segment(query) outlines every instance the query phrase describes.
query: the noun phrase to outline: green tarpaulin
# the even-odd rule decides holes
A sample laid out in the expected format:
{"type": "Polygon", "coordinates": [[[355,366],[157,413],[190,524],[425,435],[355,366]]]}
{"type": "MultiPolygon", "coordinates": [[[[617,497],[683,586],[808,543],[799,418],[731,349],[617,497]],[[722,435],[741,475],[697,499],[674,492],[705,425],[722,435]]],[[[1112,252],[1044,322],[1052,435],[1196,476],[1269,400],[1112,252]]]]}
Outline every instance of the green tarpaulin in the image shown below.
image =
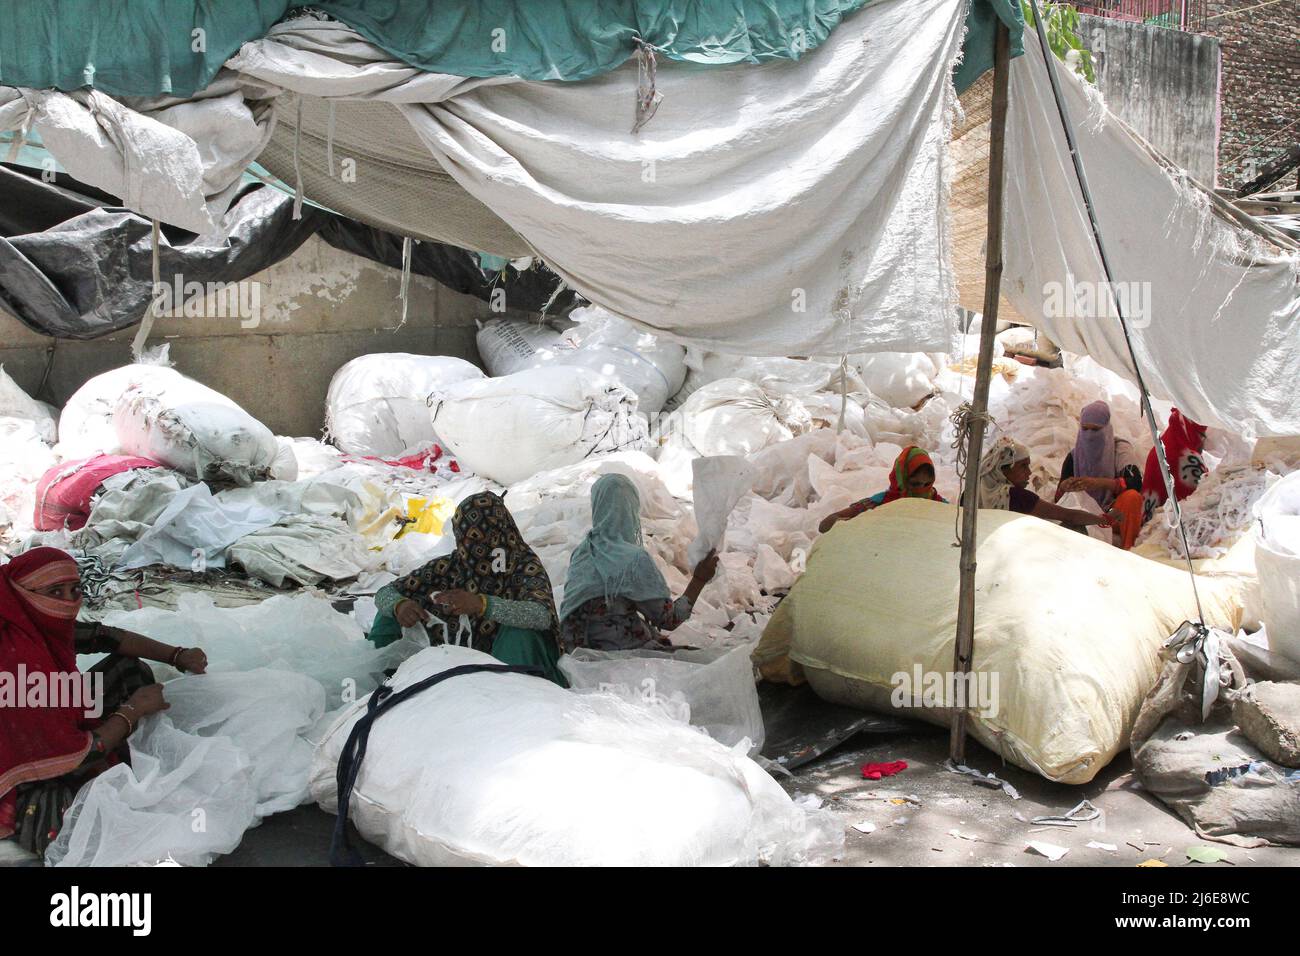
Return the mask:
{"type": "MultiPolygon", "coordinates": [[[[613,70],[634,54],[638,39],[653,46],[665,58],[713,64],[795,59],[821,44],[841,20],[872,0],[484,0],[441,0],[435,3],[399,3],[370,0],[320,0],[310,5],[345,23],[399,59],[423,70],[468,76],[516,75],[531,80],[578,80],[613,70]]],[[[126,3],[93,0],[24,0],[21,16],[12,16],[0,36],[0,85],[71,90],[88,85],[117,96],[191,95],[204,88],[242,43],[259,38],[297,4],[282,0],[136,0],[126,3]]],[[[955,77],[960,92],[992,65],[993,30],[999,17],[1012,28],[1012,55],[1021,54],[1022,15],[1017,0],[971,0],[963,61],[955,77]]]]}

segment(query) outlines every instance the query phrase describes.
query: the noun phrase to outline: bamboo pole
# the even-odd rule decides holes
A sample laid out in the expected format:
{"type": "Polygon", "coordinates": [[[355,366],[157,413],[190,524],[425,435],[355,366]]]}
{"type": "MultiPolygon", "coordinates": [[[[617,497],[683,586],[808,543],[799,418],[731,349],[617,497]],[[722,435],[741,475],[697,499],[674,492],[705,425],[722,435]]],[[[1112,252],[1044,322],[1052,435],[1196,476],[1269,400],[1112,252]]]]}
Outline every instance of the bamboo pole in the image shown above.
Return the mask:
{"type": "MultiPolygon", "coordinates": [[[[995,38],[994,81],[989,147],[989,171],[985,290],[981,322],[980,345],[973,398],[966,461],[966,474],[962,497],[960,571],[960,585],[954,658],[955,688],[967,689],[965,677],[971,670],[974,646],[976,546],[978,499],[978,468],[982,453],[1003,267],[1002,245],[1005,132],[1008,103],[1010,34],[1008,27],[999,21],[995,38]]],[[[956,765],[964,762],[968,710],[966,706],[954,706],[950,742],[950,757],[956,765]]]]}

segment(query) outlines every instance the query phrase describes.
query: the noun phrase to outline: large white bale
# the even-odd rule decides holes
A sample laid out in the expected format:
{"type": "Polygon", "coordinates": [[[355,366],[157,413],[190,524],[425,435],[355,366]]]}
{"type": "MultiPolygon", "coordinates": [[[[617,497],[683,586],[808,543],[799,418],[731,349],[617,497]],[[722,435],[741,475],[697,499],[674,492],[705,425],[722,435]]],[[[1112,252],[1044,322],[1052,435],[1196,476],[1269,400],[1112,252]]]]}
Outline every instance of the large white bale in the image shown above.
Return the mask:
{"type": "Polygon", "coordinates": [[[759,385],[736,378],[727,378],[709,384],[696,391],[679,410],[681,435],[692,451],[701,456],[747,455],[811,430],[812,418],[800,401],[792,395],[769,392],[759,385]]]}
{"type": "Polygon", "coordinates": [[[884,401],[894,409],[912,409],[935,390],[935,377],[939,371],[930,355],[922,352],[880,352],[855,356],[852,361],[870,392],[884,401]]]}
{"type": "Polygon", "coordinates": [[[483,365],[491,377],[501,377],[538,366],[538,353],[545,353],[560,343],[562,332],[545,323],[505,319],[495,319],[483,323],[476,336],[476,342],[483,365]]]}
{"type": "MultiPolygon", "coordinates": [[[[829,813],[803,811],[755,762],[692,728],[608,694],[576,695],[538,677],[484,673],[452,677],[393,707],[374,722],[351,801],[351,818],[361,835],[400,859],[419,865],[477,864],[551,866],[665,866],[813,862],[827,859],[842,847],[843,829],[829,813]]],[[[310,785],[313,797],[328,811],[337,811],[336,766],[349,733],[368,705],[363,699],[348,708],[324,736],[313,760],[310,785]]],[[[463,647],[437,646],[422,651],[401,665],[391,682],[396,691],[458,665],[500,663],[485,654],[463,647]]]]}
{"type": "Polygon", "coordinates": [[[433,428],[463,465],[479,475],[506,485],[528,478],[539,472],[576,463],[594,454],[644,447],[648,433],[646,420],[637,414],[637,397],[622,386],[589,371],[565,366],[524,371],[509,376],[457,383],[436,394],[432,414],[433,428]]]}
{"type": "Polygon", "coordinates": [[[122,453],[150,458],[196,479],[230,481],[242,486],[268,477],[280,451],[272,432],[226,396],[178,373],[175,377],[156,377],[128,386],[118,399],[112,419],[122,453]]]}
{"type": "Polygon", "coordinates": [[[598,306],[587,306],[574,310],[568,317],[578,325],[548,340],[545,326],[511,320],[495,320],[486,324],[478,335],[480,352],[485,364],[494,375],[503,375],[534,368],[565,366],[587,369],[611,379],[637,395],[639,411],[650,416],[660,411],[669,398],[681,388],[687,374],[684,347],[639,330],[598,306]]]}
{"type": "Polygon", "coordinates": [[[114,415],[119,399],[129,387],[151,383],[175,383],[184,379],[180,372],[166,365],[138,363],[110,370],[88,380],[67,401],[60,416],[58,429],[59,453],[66,459],[91,457],[98,454],[114,454],[122,451],[114,424],[114,415]]]}
{"type": "MultiPolygon", "coordinates": [[[[970,731],[981,742],[1013,763],[1059,783],[1086,784],[1127,744],[1142,701],[1160,675],[1160,645],[1197,611],[1187,574],[1030,516],[998,511],[980,511],[974,649],[970,731]]],[[[772,617],[754,657],[767,674],[780,673],[783,655],[799,665],[818,695],[833,702],[891,713],[903,712],[947,727],[951,716],[951,675],[959,586],[958,560],[953,546],[954,506],[905,498],[838,525],[816,542],[805,572],[772,617]],[[913,706],[922,697],[941,706],[913,706]],[[936,681],[945,689],[935,697],[936,681]]],[[[1203,577],[1199,582],[1206,623],[1234,633],[1243,612],[1232,587],[1203,577]]]]}
{"type": "Polygon", "coordinates": [[[392,457],[418,445],[437,440],[430,418],[428,397],[436,391],[461,381],[479,380],[485,377],[482,371],[468,361],[450,356],[431,356],[406,353],[377,353],[357,357],[343,365],[332,378],[326,398],[326,430],[333,443],[346,453],[365,456],[392,457]]]}

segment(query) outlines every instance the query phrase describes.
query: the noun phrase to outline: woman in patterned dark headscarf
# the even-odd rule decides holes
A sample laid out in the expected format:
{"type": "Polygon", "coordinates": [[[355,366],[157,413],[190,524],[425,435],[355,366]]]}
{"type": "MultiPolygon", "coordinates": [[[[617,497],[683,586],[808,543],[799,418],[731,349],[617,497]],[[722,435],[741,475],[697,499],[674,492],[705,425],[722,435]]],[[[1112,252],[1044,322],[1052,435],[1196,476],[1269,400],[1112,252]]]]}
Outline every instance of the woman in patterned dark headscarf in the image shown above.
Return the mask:
{"type": "MultiPolygon", "coordinates": [[[[461,617],[469,619],[471,634],[469,645],[506,663],[536,666],[551,680],[564,684],[556,665],[560,651],[559,628],[550,580],[536,553],[526,544],[501,497],[487,491],[465,499],[455,510],[452,525],[456,546],[451,555],[433,560],[408,576],[382,588],[374,597],[379,614],[391,614],[403,628],[429,621],[432,613],[447,623],[449,635],[455,640],[461,617]]],[[[429,631],[434,641],[441,638],[441,627],[429,631]]]]}

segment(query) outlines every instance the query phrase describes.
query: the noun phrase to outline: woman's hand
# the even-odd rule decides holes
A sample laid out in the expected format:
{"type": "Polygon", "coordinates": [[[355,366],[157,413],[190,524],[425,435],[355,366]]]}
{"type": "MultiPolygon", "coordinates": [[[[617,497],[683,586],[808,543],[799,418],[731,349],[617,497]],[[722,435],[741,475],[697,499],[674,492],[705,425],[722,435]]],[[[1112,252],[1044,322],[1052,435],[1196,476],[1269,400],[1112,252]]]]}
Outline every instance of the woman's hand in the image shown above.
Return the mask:
{"type": "Polygon", "coordinates": [[[1121,520],[1118,515],[1111,513],[1104,513],[1106,514],[1090,515],[1091,520],[1087,523],[1103,527],[1107,527],[1113,530],[1118,530],[1121,520]]]}
{"type": "Polygon", "coordinates": [[[1115,484],[1114,480],[1095,476],[1075,476],[1063,481],[1060,486],[1061,494],[1066,494],[1077,491],[1084,492],[1102,492],[1112,490],[1115,484]]]}
{"type": "Polygon", "coordinates": [[[170,708],[170,704],[164,698],[162,684],[155,683],[141,688],[134,692],[127,702],[127,706],[136,712],[133,716],[144,717],[170,708]]]}
{"type": "Polygon", "coordinates": [[[463,590],[452,590],[437,594],[434,598],[435,603],[445,608],[455,615],[479,616],[483,614],[485,610],[484,598],[478,594],[463,590]]]}
{"type": "Polygon", "coordinates": [[[185,648],[176,658],[176,665],[178,669],[186,673],[197,674],[206,674],[207,656],[199,647],[185,648]]]}
{"type": "Polygon", "coordinates": [[[410,599],[403,599],[394,607],[394,615],[399,625],[404,628],[413,627],[418,624],[429,620],[429,614],[414,601],[410,599]]]}
{"type": "Polygon", "coordinates": [[[702,585],[709,583],[715,575],[718,567],[719,560],[716,549],[711,551],[695,566],[691,580],[698,582],[702,585]]]}

